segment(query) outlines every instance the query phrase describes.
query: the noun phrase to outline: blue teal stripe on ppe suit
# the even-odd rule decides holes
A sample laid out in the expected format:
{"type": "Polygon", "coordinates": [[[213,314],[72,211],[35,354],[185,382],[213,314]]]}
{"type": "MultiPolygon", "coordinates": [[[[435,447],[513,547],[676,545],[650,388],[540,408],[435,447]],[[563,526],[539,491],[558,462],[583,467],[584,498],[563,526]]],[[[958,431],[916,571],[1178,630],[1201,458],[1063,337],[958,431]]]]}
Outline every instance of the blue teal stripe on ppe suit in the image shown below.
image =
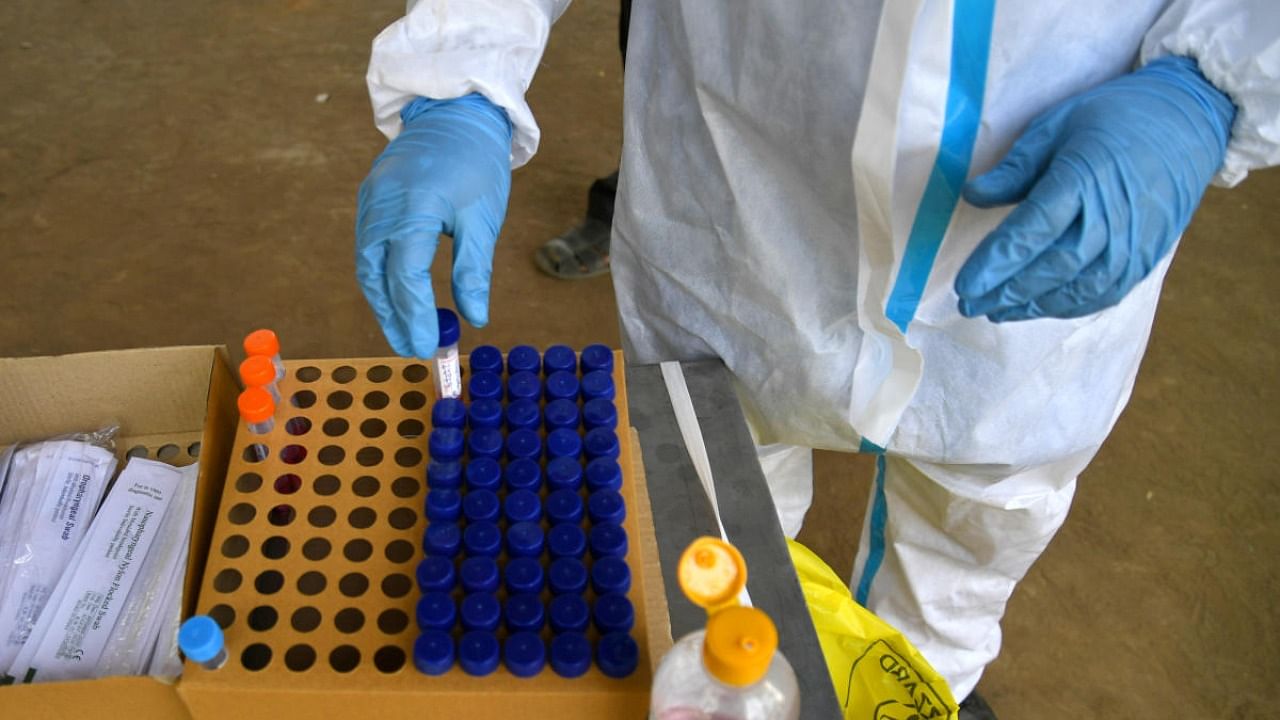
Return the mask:
{"type": "MultiPolygon", "coordinates": [[[[945,119],[939,150],[918,208],[895,282],[886,305],[886,316],[904,333],[916,313],[933,265],[960,196],[960,192],[968,174],[981,116],[990,46],[995,0],[956,0],[953,19],[951,64],[945,119]]],[[[871,586],[884,558],[888,509],[885,490],[886,462],[883,449],[863,439],[860,451],[878,453],[874,498],[871,510],[868,556],[855,592],[856,601],[866,607],[871,586]]]]}

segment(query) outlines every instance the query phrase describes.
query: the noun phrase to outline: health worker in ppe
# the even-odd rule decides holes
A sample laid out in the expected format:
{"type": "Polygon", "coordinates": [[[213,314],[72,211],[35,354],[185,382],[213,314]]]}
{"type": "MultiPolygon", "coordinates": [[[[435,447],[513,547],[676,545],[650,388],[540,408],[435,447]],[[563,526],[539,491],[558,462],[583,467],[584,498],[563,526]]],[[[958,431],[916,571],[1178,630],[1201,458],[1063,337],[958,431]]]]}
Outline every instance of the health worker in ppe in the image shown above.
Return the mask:
{"type": "MultiPolygon", "coordinates": [[[[981,0],[816,0],[812,2],[675,0],[634,5],[625,76],[624,141],[611,262],[629,362],[719,357],[735,376],[785,532],[797,533],[811,497],[811,447],[877,453],[877,472],[851,584],[858,600],[909,636],[961,698],[969,694],[1000,648],[1000,619],[1012,591],[1064,521],[1078,476],[1099,449],[1130,395],[1173,250],[1209,182],[1230,186],[1280,158],[1280,5],[1272,0],[1091,0],[1028,2],[981,0]]],[[[452,293],[457,309],[474,327],[486,324],[492,256],[506,208],[511,171],[536,152],[540,132],[524,98],[563,0],[409,0],[407,14],[375,38],[367,77],[377,126],[391,139],[359,191],[356,237],[357,277],[393,349],[404,356],[431,357],[438,332],[429,272],[441,232],[453,236],[452,293]]]]}

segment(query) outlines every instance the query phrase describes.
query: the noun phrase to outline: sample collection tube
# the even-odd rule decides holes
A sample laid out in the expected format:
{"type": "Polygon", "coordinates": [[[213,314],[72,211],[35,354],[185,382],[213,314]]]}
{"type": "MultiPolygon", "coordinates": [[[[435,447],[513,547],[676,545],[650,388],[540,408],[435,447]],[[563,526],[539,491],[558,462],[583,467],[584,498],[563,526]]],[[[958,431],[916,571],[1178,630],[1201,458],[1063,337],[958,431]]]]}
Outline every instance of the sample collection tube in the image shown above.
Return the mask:
{"type": "Polygon", "coordinates": [[[276,368],[269,357],[258,355],[254,355],[247,358],[239,367],[241,378],[246,387],[260,387],[269,392],[277,406],[281,404],[282,398],[278,388],[278,377],[276,368]]]}
{"type": "MultiPolygon", "coordinates": [[[[243,391],[238,398],[237,404],[241,415],[250,433],[257,435],[265,435],[271,433],[275,426],[274,416],[275,408],[275,402],[269,392],[260,387],[250,387],[243,391]]],[[[251,451],[258,461],[265,460],[270,452],[266,444],[256,443],[251,446],[251,451]]]]}
{"type": "Polygon", "coordinates": [[[196,615],[183,622],[178,633],[179,648],[188,659],[209,670],[219,669],[226,663],[228,656],[221,627],[211,617],[204,615],[196,615]]]}
{"type": "Polygon", "coordinates": [[[268,329],[259,329],[248,334],[244,340],[243,346],[247,356],[262,356],[270,359],[276,371],[276,381],[282,380],[286,374],[286,370],[280,355],[280,345],[276,334],[268,329]]]}
{"type": "Polygon", "coordinates": [[[456,398],[461,396],[462,390],[461,370],[458,351],[458,343],[460,336],[460,324],[457,315],[451,310],[440,307],[437,311],[438,321],[438,348],[434,359],[435,371],[434,378],[437,398],[456,398]]]}

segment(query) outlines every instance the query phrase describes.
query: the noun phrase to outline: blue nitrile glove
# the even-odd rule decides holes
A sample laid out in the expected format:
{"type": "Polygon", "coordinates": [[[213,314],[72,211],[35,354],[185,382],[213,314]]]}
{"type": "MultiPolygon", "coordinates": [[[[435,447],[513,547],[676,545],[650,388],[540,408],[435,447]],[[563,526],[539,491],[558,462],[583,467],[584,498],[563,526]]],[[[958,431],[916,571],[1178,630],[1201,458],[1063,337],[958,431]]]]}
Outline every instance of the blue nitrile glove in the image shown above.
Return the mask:
{"type": "Polygon", "coordinates": [[[1233,103],[1203,77],[1193,59],[1166,57],[1063,102],[1036,118],[997,167],[967,183],[962,196],[978,208],[1020,203],[998,227],[983,240],[958,273],[955,284],[961,314],[970,317],[984,315],[996,322],[1046,317],[1069,318],[1085,316],[1116,304],[1165,257],[1188,223],[1206,187],[1222,163],[1235,112],[1233,103]]]}
{"type": "Polygon", "coordinates": [[[510,188],[512,127],[505,112],[480,94],[447,100],[415,99],[402,110],[403,130],[377,158],[359,190],[356,223],[356,275],[392,349],[401,356],[432,357],[437,349],[438,325],[430,269],[441,231],[454,238],[452,281],[453,298],[460,314],[476,328],[487,324],[493,252],[505,215],[510,188]]]}

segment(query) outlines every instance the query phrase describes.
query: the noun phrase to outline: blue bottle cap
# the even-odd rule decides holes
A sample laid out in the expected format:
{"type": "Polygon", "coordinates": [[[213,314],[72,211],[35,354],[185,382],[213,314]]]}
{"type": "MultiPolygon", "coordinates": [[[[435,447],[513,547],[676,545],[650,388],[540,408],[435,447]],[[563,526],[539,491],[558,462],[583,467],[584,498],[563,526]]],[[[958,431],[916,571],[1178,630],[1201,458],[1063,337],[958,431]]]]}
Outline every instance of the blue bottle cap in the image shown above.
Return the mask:
{"type": "Polygon", "coordinates": [[[544,586],[545,574],[542,565],[538,559],[530,557],[509,559],[504,569],[504,578],[508,592],[512,594],[525,593],[539,594],[544,586]]]}
{"type": "Polygon", "coordinates": [[[537,430],[541,422],[541,413],[536,400],[513,400],[506,408],[506,424],[509,431],[522,430],[537,430]]]}
{"type": "Polygon", "coordinates": [[[568,489],[576,491],[582,487],[582,465],[576,458],[560,457],[549,461],[546,466],[547,484],[550,490],[568,489]]]}
{"type": "Polygon", "coordinates": [[[553,631],[558,634],[568,632],[584,632],[587,628],[590,618],[590,609],[585,599],[579,594],[564,594],[553,598],[548,605],[547,614],[547,620],[553,631]]]}
{"type": "Polygon", "coordinates": [[[565,678],[576,678],[582,676],[589,670],[591,663],[592,649],[590,641],[581,632],[567,632],[555,636],[550,644],[549,663],[553,671],[558,675],[565,678]]]}
{"type": "Polygon", "coordinates": [[[594,562],[591,569],[591,585],[597,595],[612,593],[624,594],[629,591],[631,584],[631,576],[629,567],[623,560],[613,557],[605,557],[594,562]]]}
{"type": "Polygon", "coordinates": [[[434,428],[429,435],[428,446],[431,459],[442,461],[451,461],[459,459],[462,453],[464,437],[461,429],[449,427],[434,428]]]}
{"type": "Polygon", "coordinates": [[[589,430],[601,427],[615,430],[618,422],[617,411],[613,401],[605,398],[595,398],[585,402],[582,410],[584,426],[589,430]]]}
{"type": "Polygon", "coordinates": [[[585,552],[587,544],[587,536],[578,524],[563,523],[554,525],[548,532],[546,542],[552,559],[565,558],[581,559],[585,552]]]}
{"type": "Polygon", "coordinates": [[[508,462],[504,471],[504,475],[508,491],[512,491],[524,489],[536,492],[541,488],[541,469],[537,462],[526,459],[521,459],[508,462]]]}
{"type": "Polygon", "coordinates": [[[423,544],[425,552],[429,555],[451,558],[456,556],[462,541],[462,531],[456,523],[431,523],[424,533],[424,540],[423,544]]]}
{"type": "Polygon", "coordinates": [[[597,458],[587,463],[585,471],[586,484],[589,492],[595,492],[606,489],[618,491],[622,484],[622,474],[620,466],[614,458],[597,458]]]}
{"type": "Polygon", "coordinates": [[[638,665],[639,651],[637,644],[628,633],[606,633],[599,641],[597,647],[597,665],[605,676],[619,679],[627,677],[635,671],[638,665]]]}
{"type": "Polygon", "coordinates": [[[589,534],[589,544],[592,556],[595,559],[606,557],[624,558],[628,550],[628,540],[626,532],[619,524],[607,523],[600,523],[593,526],[589,534]]]}
{"type": "Polygon", "coordinates": [[[455,650],[452,636],[447,632],[439,630],[429,630],[424,632],[415,640],[413,652],[414,664],[417,669],[424,674],[434,676],[442,675],[451,669],[455,658],[455,650]]]}
{"type": "Polygon", "coordinates": [[[480,457],[472,460],[466,465],[465,472],[468,491],[485,490],[495,492],[500,489],[502,470],[501,464],[496,460],[490,457],[480,457]]]}
{"type": "Polygon", "coordinates": [[[510,632],[539,632],[543,627],[545,616],[545,607],[540,597],[533,594],[514,594],[506,601],[505,616],[506,624],[510,632]]]}
{"type": "Polygon", "coordinates": [[[561,371],[550,374],[547,378],[545,388],[545,397],[548,402],[560,399],[576,401],[579,395],[580,385],[576,375],[561,371]]]}
{"type": "Polygon", "coordinates": [[[572,400],[560,399],[546,403],[543,412],[545,419],[545,428],[550,431],[561,428],[576,430],[579,423],[579,412],[577,403],[572,400]]]}
{"type": "Polygon", "coordinates": [[[588,501],[588,515],[593,524],[608,523],[621,524],[625,518],[626,508],[623,498],[618,491],[603,489],[590,494],[588,501]]]}
{"type": "Polygon", "coordinates": [[[455,582],[455,574],[454,563],[450,558],[438,556],[429,556],[421,560],[416,571],[416,577],[419,590],[424,593],[431,592],[441,592],[448,593],[453,589],[455,582]]]}
{"type": "Polygon", "coordinates": [[[584,440],[586,455],[591,459],[606,457],[617,459],[620,453],[620,445],[614,430],[602,427],[598,427],[587,431],[584,440]]]}
{"type": "Polygon", "coordinates": [[[601,371],[591,371],[583,375],[581,382],[581,394],[584,401],[601,398],[611,400],[616,397],[616,391],[612,376],[608,373],[601,371]]]}
{"type": "Polygon", "coordinates": [[[567,522],[572,523],[580,523],[584,514],[584,505],[580,496],[574,490],[563,489],[550,492],[547,496],[544,506],[545,513],[552,524],[567,522]]]}
{"type": "Polygon", "coordinates": [[[581,355],[581,368],[583,373],[594,371],[612,372],[614,365],[614,353],[608,346],[601,344],[592,344],[583,349],[581,355]]]}
{"type": "Polygon", "coordinates": [[[628,598],[620,594],[609,593],[599,596],[594,602],[593,616],[596,626],[602,634],[613,632],[629,632],[634,625],[635,618],[633,605],[628,598]]]}
{"type": "Polygon", "coordinates": [[[464,513],[469,523],[482,522],[496,522],[499,518],[501,510],[501,503],[496,494],[488,490],[472,490],[467,492],[463,500],[464,513]]]}
{"type": "Polygon", "coordinates": [[[457,615],[457,608],[450,594],[443,592],[429,592],[423,594],[416,605],[416,617],[419,628],[423,630],[438,630],[447,631],[451,630],[455,623],[457,615]]]}
{"type": "Polygon", "coordinates": [[[503,415],[502,406],[499,401],[490,399],[481,399],[472,402],[468,412],[468,425],[471,430],[490,429],[496,429],[501,426],[503,415]]]}
{"type": "Polygon", "coordinates": [[[552,345],[545,350],[543,357],[544,373],[549,374],[559,371],[563,371],[576,374],[578,362],[576,353],[572,348],[566,345],[552,345]]]}
{"type": "Polygon", "coordinates": [[[547,454],[549,458],[568,458],[577,461],[582,452],[582,438],[575,429],[561,428],[549,432],[546,439],[547,454]]]}
{"type": "Polygon", "coordinates": [[[430,489],[457,489],[461,487],[463,469],[461,463],[454,461],[440,461],[432,460],[427,466],[427,484],[430,489]]]}
{"type": "Polygon", "coordinates": [[[463,543],[468,556],[497,557],[501,551],[502,535],[497,525],[491,522],[473,522],[468,525],[463,533],[463,543]]]}
{"type": "Polygon", "coordinates": [[[550,565],[547,572],[547,582],[553,594],[557,595],[570,594],[579,595],[585,591],[588,583],[588,572],[586,567],[580,560],[569,558],[560,558],[553,561],[550,565]]]}
{"type": "Polygon", "coordinates": [[[469,557],[462,561],[458,571],[458,575],[464,593],[493,593],[497,591],[499,584],[499,569],[495,560],[490,557],[469,557]]]}
{"type": "Polygon", "coordinates": [[[496,630],[500,622],[501,616],[501,608],[499,602],[494,594],[487,592],[475,592],[465,596],[459,605],[458,614],[463,628],[467,631],[483,630],[491,632],[496,630]]]}
{"type": "Polygon", "coordinates": [[[469,400],[476,401],[482,399],[487,399],[501,401],[503,385],[501,378],[498,374],[490,372],[474,372],[468,382],[469,400]]]}
{"type": "Polygon", "coordinates": [[[509,523],[538,522],[542,517],[542,502],[536,493],[531,490],[521,489],[508,492],[504,502],[504,513],[509,523]]]}
{"type": "Polygon", "coordinates": [[[534,677],[541,672],[546,662],[546,649],[542,639],[534,632],[519,632],[511,635],[505,639],[503,652],[505,664],[513,676],[524,678],[534,677]]]}
{"type": "Polygon", "coordinates": [[[537,461],[542,457],[542,439],[536,431],[524,429],[511,432],[506,439],[506,452],[509,460],[526,459],[537,461]]]}
{"type": "Polygon", "coordinates": [[[517,522],[509,525],[506,536],[508,556],[512,558],[535,558],[541,555],[544,544],[544,535],[541,525],[536,522],[517,522]]]}
{"type": "Polygon", "coordinates": [[[425,515],[430,522],[456,522],[461,516],[462,495],[456,490],[448,489],[430,489],[427,494],[425,504],[425,515]]]}
{"type": "Polygon", "coordinates": [[[455,312],[447,308],[437,308],[438,332],[438,346],[443,348],[456,345],[460,337],[460,322],[455,312]]]}
{"type": "Polygon", "coordinates": [[[458,642],[458,662],[463,671],[472,676],[487,676],[496,670],[499,664],[500,649],[498,640],[492,632],[474,631],[464,633],[458,642]]]}
{"type": "Polygon", "coordinates": [[[519,400],[528,400],[535,401],[540,399],[541,389],[541,381],[536,374],[524,370],[510,375],[507,381],[507,398],[509,403],[519,400]]]}
{"type": "Polygon", "coordinates": [[[539,374],[541,367],[541,359],[539,351],[534,347],[527,345],[518,345],[510,349],[507,356],[507,369],[509,374],[524,371],[539,374]]]}
{"type": "Polygon", "coordinates": [[[178,644],[180,649],[186,657],[194,662],[201,663],[214,659],[223,649],[225,643],[222,629],[214,619],[206,615],[197,615],[189,618],[181,624],[178,636],[178,644]]]}
{"type": "Polygon", "coordinates": [[[501,352],[498,348],[491,345],[478,345],[470,353],[470,366],[473,373],[482,372],[492,372],[498,374],[502,374],[504,364],[501,352]]]}
{"type": "Polygon", "coordinates": [[[451,427],[460,429],[464,426],[467,414],[465,405],[458,398],[444,398],[436,401],[432,410],[432,424],[433,428],[451,427]]]}
{"type": "Polygon", "coordinates": [[[468,447],[471,459],[487,457],[497,460],[501,458],[504,440],[500,430],[486,428],[484,429],[473,429],[470,434],[468,442],[468,447]]]}

